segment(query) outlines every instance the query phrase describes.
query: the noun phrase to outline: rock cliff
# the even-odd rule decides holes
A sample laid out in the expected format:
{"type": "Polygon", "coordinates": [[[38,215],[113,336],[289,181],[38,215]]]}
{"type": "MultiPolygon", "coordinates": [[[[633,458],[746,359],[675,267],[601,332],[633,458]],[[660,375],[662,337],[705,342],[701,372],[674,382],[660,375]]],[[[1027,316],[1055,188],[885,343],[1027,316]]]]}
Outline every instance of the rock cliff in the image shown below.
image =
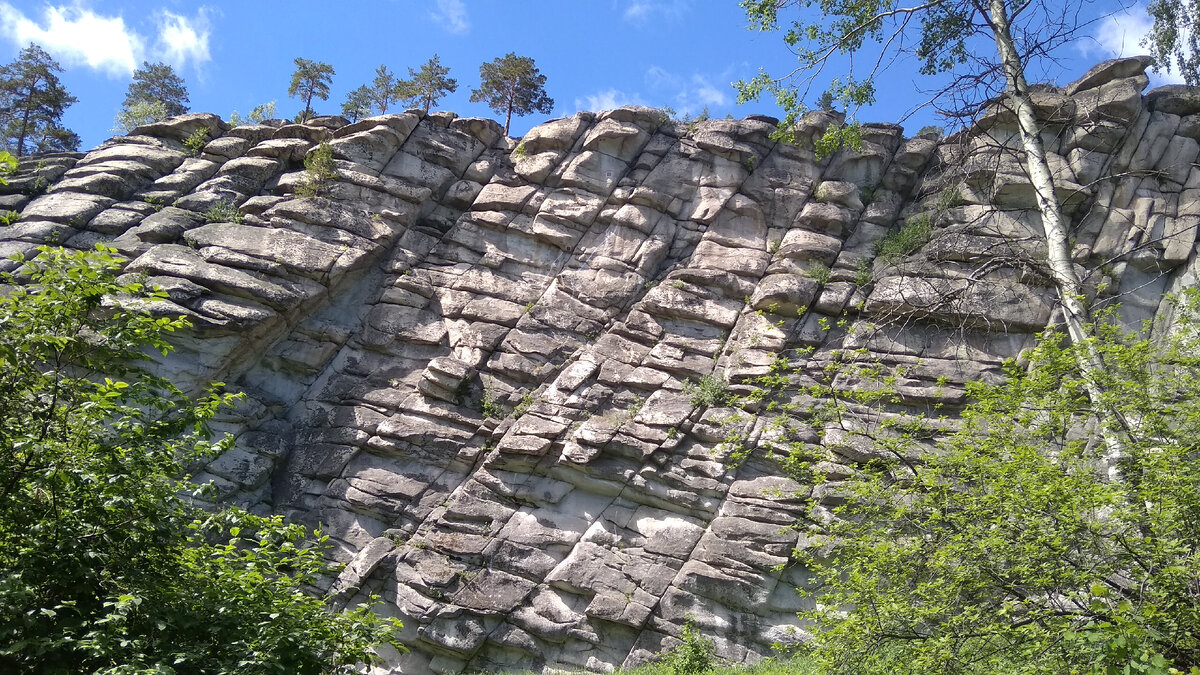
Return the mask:
{"type": "MultiPolygon", "coordinates": [[[[393,667],[411,674],[545,667],[601,670],[636,663],[671,645],[690,616],[731,660],[754,660],[803,635],[795,613],[805,570],[787,564],[800,535],[790,529],[808,489],[834,504],[837,480],[873,452],[864,437],[884,416],[955,413],[964,402],[964,382],[990,380],[1056,318],[1055,296],[1040,262],[1045,248],[1011,113],[995,104],[969,130],[944,140],[934,133],[907,138],[896,124],[865,125],[862,146],[817,162],[808,143],[776,144],[771,118],[671,122],[652,109],[626,108],[550,121],[516,142],[490,120],[408,112],[349,123],[337,117],[231,128],[214,115],[194,114],[143,127],[87,153],[25,158],[0,200],[21,219],[0,229],[0,256],[52,242],[80,248],[106,242],[128,257],[127,273],[143,274],[170,294],[155,310],[189,316],[195,327],[161,369],[193,387],[217,378],[248,397],[217,426],[237,437],[236,447],[202,470],[224,499],[323,527],[346,569],[331,585],[346,603],[373,592],[386,599],[380,610],[402,618],[412,654],[390,656],[393,667]],[[877,364],[896,379],[900,402],[823,421],[807,392],[838,359],[877,364]],[[319,198],[300,198],[306,156],[327,141],[339,175],[319,198]],[[831,484],[797,485],[780,466],[792,446],[822,455],[831,484]],[[770,374],[777,407],[753,401],[731,409],[720,394],[761,392],[770,374]]],[[[1128,322],[1157,317],[1164,293],[1197,282],[1196,233],[1200,220],[1200,94],[1177,86],[1148,91],[1144,59],[1102,63],[1071,86],[1038,88],[1036,101],[1059,193],[1072,220],[1075,254],[1099,303],[1118,301],[1128,322]]],[[[802,121],[801,139],[820,134],[832,116],[818,113],[802,121]]],[[[833,389],[870,386],[843,371],[833,389]]]]}

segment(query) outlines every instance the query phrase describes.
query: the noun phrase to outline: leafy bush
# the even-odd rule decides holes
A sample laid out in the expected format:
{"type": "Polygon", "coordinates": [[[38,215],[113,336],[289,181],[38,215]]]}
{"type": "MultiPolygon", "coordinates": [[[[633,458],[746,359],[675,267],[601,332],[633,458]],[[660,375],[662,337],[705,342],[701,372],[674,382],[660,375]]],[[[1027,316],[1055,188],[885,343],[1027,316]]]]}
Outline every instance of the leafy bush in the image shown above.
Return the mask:
{"type": "Polygon", "coordinates": [[[253,108],[248,115],[248,120],[254,124],[259,124],[266,120],[275,118],[276,112],[276,101],[273,100],[267,103],[261,104],[253,108]]]}
{"type": "Polygon", "coordinates": [[[0,214],[0,223],[4,226],[9,226],[19,221],[21,214],[15,211],[10,210],[0,214]]]}
{"type": "Polygon", "coordinates": [[[720,376],[713,374],[707,374],[694,381],[689,379],[683,383],[683,392],[688,395],[693,406],[716,406],[725,405],[731,402],[733,397],[729,391],[727,383],[720,376]]]}
{"type": "Polygon", "coordinates": [[[893,427],[897,434],[876,439],[877,456],[840,485],[836,519],[815,518],[797,560],[815,575],[809,592],[818,602],[800,617],[812,623],[812,654],[829,673],[1196,673],[1200,664],[1200,455],[1200,331],[1198,294],[1192,293],[1181,308],[1179,324],[1154,339],[1124,333],[1111,313],[1090,329],[1095,336],[1071,344],[1059,331],[1043,333],[1029,357],[1029,369],[1007,363],[1005,384],[967,383],[972,402],[963,414],[961,429],[942,440],[934,452],[922,451],[935,430],[919,420],[893,427]],[[1081,357],[1100,359],[1099,381],[1086,381],[1078,366],[1081,357]],[[1100,435],[1118,434],[1124,443],[1120,455],[1112,456],[1100,435]],[[1096,424],[1098,414],[1111,414],[1114,422],[1096,424]]]}
{"type": "Polygon", "coordinates": [[[909,218],[903,227],[898,230],[887,235],[877,246],[877,255],[886,262],[894,262],[917,251],[929,241],[932,230],[932,219],[928,214],[922,213],[909,218]]]}
{"type": "Polygon", "coordinates": [[[0,275],[8,290],[0,298],[0,456],[0,672],[147,672],[319,673],[372,660],[371,646],[384,642],[396,645],[398,623],[375,615],[368,607],[332,613],[324,600],[306,591],[317,579],[338,572],[324,562],[325,538],[293,525],[231,509],[202,510],[185,495],[196,487],[188,483],[185,468],[206,462],[230,446],[231,440],[209,441],[207,425],[219,409],[235,401],[218,383],[195,399],[140,367],[150,352],[169,353],[168,335],[188,326],[185,318],[161,318],[113,304],[113,298],[133,298],[137,306],[167,297],[134,281],[117,281],[123,263],[106,248],[86,253],[43,247],[32,261],[16,256],[22,267],[18,275],[0,275]]]}
{"type": "Polygon", "coordinates": [[[703,637],[695,627],[692,621],[689,617],[682,630],[680,636],[681,643],[665,655],[662,659],[663,664],[668,667],[671,675],[703,675],[714,669],[715,645],[711,639],[703,637]]]}
{"type": "Polygon", "coordinates": [[[197,156],[201,153],[203,149],[208,143],[211,135],[207,129],[198,129],[189,136],[183,143],[190,155],[197,156]]]}

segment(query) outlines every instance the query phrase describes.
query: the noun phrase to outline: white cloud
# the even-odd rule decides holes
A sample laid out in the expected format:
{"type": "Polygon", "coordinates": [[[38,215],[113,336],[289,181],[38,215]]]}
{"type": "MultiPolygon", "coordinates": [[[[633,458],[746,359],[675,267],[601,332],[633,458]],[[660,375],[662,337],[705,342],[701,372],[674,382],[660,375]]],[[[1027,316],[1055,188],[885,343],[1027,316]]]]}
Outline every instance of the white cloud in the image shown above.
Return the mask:
{"type": "Polygon", "coordinates": [[[679,18],[690,9],[691,0],[630,0],[626,2],[619,2],[617,6],[624,5],[622,16],[626,21],[641,24],[645,23],[656,15],[666,19],[679,18]]]}
{"type": "Polygon", "coordinates": [[[695,72],[689,77],[670,72],[658,66],[651,66],[644,75],[647,86],[659,96],[669,101],[680,115],[695,115],[700,113],[706,108],[728,108],[732,103],[728,85],[713,83],[728,79],[724,74],[716,77],[695,72]]]}
{"type": "MultiPolygon", "coordinates": [[[[1104,17],[1099,23],[1093,41],[1083,41],[1080,48],[1086,57],[1116,58],[1146,54],[1148,49],[1142,44],[1152,28],[1153,22],[1148,13],[1144,4],[1136,4],[1104,17]]],[[[1175,84],[1184,82],[1182,75],[1165,69],[1150,75],[1156,84],[1175,84]]]]}
{"type": "Polygon", "coordinates": [[[159,16],[159,34],[156,46],[157,58],[180,67],[190,64],[194,66],[198,66],[211,60],[209,49],[209,42],[211,34],[211,27],[207,9],[201,8],[193,19],[163,10],[159,16]]]}
{"type": "Polygon", "coordinates": [[[455,34],[465,34],[471,29],[467,9],[462,0],[436,0],[436,10],[430,14],[434,20],[441,22],[448,31],[455,34]]]}
{"type": "Polygon", "coordinates": [[[41,22],[34,21],[9,4],[0,2],[0,29],[22,48],[33,41],[68,65],[85,65],[113,76],[130,75],[140,62],[140,56],[144,50],[144,40],[127,26],[121,16],[107,17],[79,7],[46,6],[41,22]]]}
{"type": "Polygon", "coordinates": [[[629,105],[644,105],[640,96],[611,88],[575,99],[574,103],[577,110],[584,111],[605,111],[629,105]]]}
{"type": "Polygon", "coordinates": [[[114,77],[128,77],[145,60],[162,61],[180,67],[187,65],[198,66],[210,60],[209,43],[211,33],[207,9],[201,8],[193,19],[165,11],[158,12],[157,36],[153,41],[138,32],[119,15],[111,16],[102,15],[80,6],[46,6],[40,18],[31,18],[6,2],[0,2],[0,31],[20,48],[35,42],[67,66],[82,65],[114,77]]]}

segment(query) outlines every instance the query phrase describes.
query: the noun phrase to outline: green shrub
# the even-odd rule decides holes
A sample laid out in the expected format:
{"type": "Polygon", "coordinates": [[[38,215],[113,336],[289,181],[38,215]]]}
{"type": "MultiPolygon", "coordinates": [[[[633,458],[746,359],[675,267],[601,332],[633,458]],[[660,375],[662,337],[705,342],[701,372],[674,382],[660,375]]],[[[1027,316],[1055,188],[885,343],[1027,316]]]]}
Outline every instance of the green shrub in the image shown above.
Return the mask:
{"type": "Polygon", "coordinates": [[[492,391],[485,388],[483,396],[481,400],[481,405],[480,412],[486,418],[504,419],[507,415],[503,407],[494,400],[492,391]]]}
{"type": "Polygon", "coordinates": [[[198,156],[210,140],[210,132],[206,129],[199,129],[184,140],[183,144],[191,156],[198,156]]]}
{"type": "Polygon", "coordinates": [[[7,226],[14,224],[21,218],[21,214],[15,211],[10,210],[0,214],[0,224],[7,226]]]}
{"type": "Polygon", "coordinates": [[[818,261],[811,261],[807,269],[807,275],[823,286],[828,284],[831,279],[831,271],[828,266],[818,261]]]}
{"type": "Polygon", "coordinates": [[[332,148],[327,142],[323,142],[310,152],[305,159],[305,173],[302,180],[295,190],[298,195],[305,198],[324,197],[328,192],[331,182],[339,176],[333,160],[332,148]]]}
{"type": "Polygon", "coordinates": [[[235,223],[241,223],[242,217],[235,206],[231,202],[225,201],[217,204],[213,206],[204,213],[204,218],[206,223],[230,222],[235,223]]]}
{"type": "Polygon", "coordinates": [[[863,258],[857,262],[855,277],[855,283],[859,286],[866,286],[872,281],[872,266],[870,260],[863,258]]]}
{"type": "Polygon", "coordinates": [[[903,227],[887,236],[879,242],[876,254],[886,262],[894,262],[901,258],[917,251],[929,241],[932,229],[932,219],[926,212],[909,218],[903,227]]]}
{"type": "Polygon", "coordinates": [[[715,666],[715,646],[712,639],[703,637],[693,624],[690,618],[686,622],[680,634],[681,643],[674,648],[663,657],[661,662],[669,668],[671,675],[703,675],[713,670],[715,666]]]}
{"type": "Polygon", "coordinates": [[[142,367],[152,353],[170,353],[169,334],[188,327],[187,319],[153,316],[140,308],[166,298],[166,292],[148,289],[132,275],[120,276],[125,262],[103,247],[89,253],[42,246],[32,259],[14,256],[22,271],[0,275],[0,391],[0,487],[0,671],[18,673],[324,673],[375,660],[372,648],[383,641],[397,647],[399,622],[376,615],[366,605],[339,612],[311,589],[340,571],[326,562],[329,538],[277,517],[259,517],[235,508],[202,509],[192,497],[201,493],[187,478],[188,469],[203,465],[231,446],[233,439],[210,441],[207,424],[235,399],[215,383],[195,398],[142,367]]]}
{"type": "Polygon", "coordinates": [[[720,376],[713,374],[707,374],[694,381],[689,379],[683,383],[683,392],[688,395],[693,406],[717,406],[724,405],[732,401],[733,396],[728,389],[728,385],[720,376]]]}

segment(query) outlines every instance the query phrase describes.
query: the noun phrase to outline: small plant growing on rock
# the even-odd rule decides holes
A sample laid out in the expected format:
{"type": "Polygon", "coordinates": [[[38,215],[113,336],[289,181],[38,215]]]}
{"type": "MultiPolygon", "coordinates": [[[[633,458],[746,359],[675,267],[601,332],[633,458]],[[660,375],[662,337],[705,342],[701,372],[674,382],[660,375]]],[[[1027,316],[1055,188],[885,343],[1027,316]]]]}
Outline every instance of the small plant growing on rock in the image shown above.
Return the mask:
{"type": "Polygon", "coordinates": [[[918,250],[928,242],[932,232],[932,218],[926,213],[921,213],[909,218],[903,227],[898,231],[891,233],[878,243],[877,255],[886,262],[893,262],[918,250]]]}
{"type": "Polygon", "coordinates": [[[332,148],[327,142],[323,142],[305,157],[305,173],[303,179],[297,187],[295,192],[300,196],[306,198],[324,197],[329,189],[330,183],[338,177],[337,169],[333,161],[332,148]]]}
{"type": "Polygon", "coordinates": [[[870,260],[863,258],[858,261],[856,268],[855,283],[861,287],[870,284],[872,277],[872,268],[870,260]]]}
{"type": "Polygon", "coordinates": [[[192,157],[198,156],[209,142],[210,136],[208,129],[198,129],[182,142],[185,148],[192,157]]]}
{"type": "Polygon", "coordinates": [[[485,388],[481,403],[480,412],[486,418],[492,418],[501,419],[507,416],[502,406],[495,401],[491,390],[485,388]]]}
{"type": "Polygon", "coordinates": [[[242,217],[232,202],[224,201],[213,206],[204,213],[205,223],[215,223],[224,222],[241,223],[242,217]]]}
{"type": "Polygon", "coordinates": [[[10,210],[0,214],[0,223],[4,226],[9,226],[17,222],[20,218],[21,214],[15,211],[10,210]]]}
{"type": "Polygon", "coordinates": [[[828,266],[818,261],[811,261],[807,269],[807,275],[823,286],[828,284],[831,278],[831,271],[828,266]]]}
{"type": "Polygon", "coordinates": [[[513,417],[518,418],[525,414],[532,406],[534,404],[535,400],[532,393],[525,393],[513,411],[513,417]]]}
{"type": "Polygon", "coordinates": [[[518,161],[522,160],[528,156],[528,150],[526,145],[524,141],[521,141],[516,147],[513,154],[518,161]]]}
{"type": "Polygon", "coordinates": [[[728,404],[734,396],[729,392],[727,383],[720,376],[713,374],[707,374],[694,381],[689,379],[683,383],[683,391],[688,396],[693,406],[716,406],[728,404]]]}

